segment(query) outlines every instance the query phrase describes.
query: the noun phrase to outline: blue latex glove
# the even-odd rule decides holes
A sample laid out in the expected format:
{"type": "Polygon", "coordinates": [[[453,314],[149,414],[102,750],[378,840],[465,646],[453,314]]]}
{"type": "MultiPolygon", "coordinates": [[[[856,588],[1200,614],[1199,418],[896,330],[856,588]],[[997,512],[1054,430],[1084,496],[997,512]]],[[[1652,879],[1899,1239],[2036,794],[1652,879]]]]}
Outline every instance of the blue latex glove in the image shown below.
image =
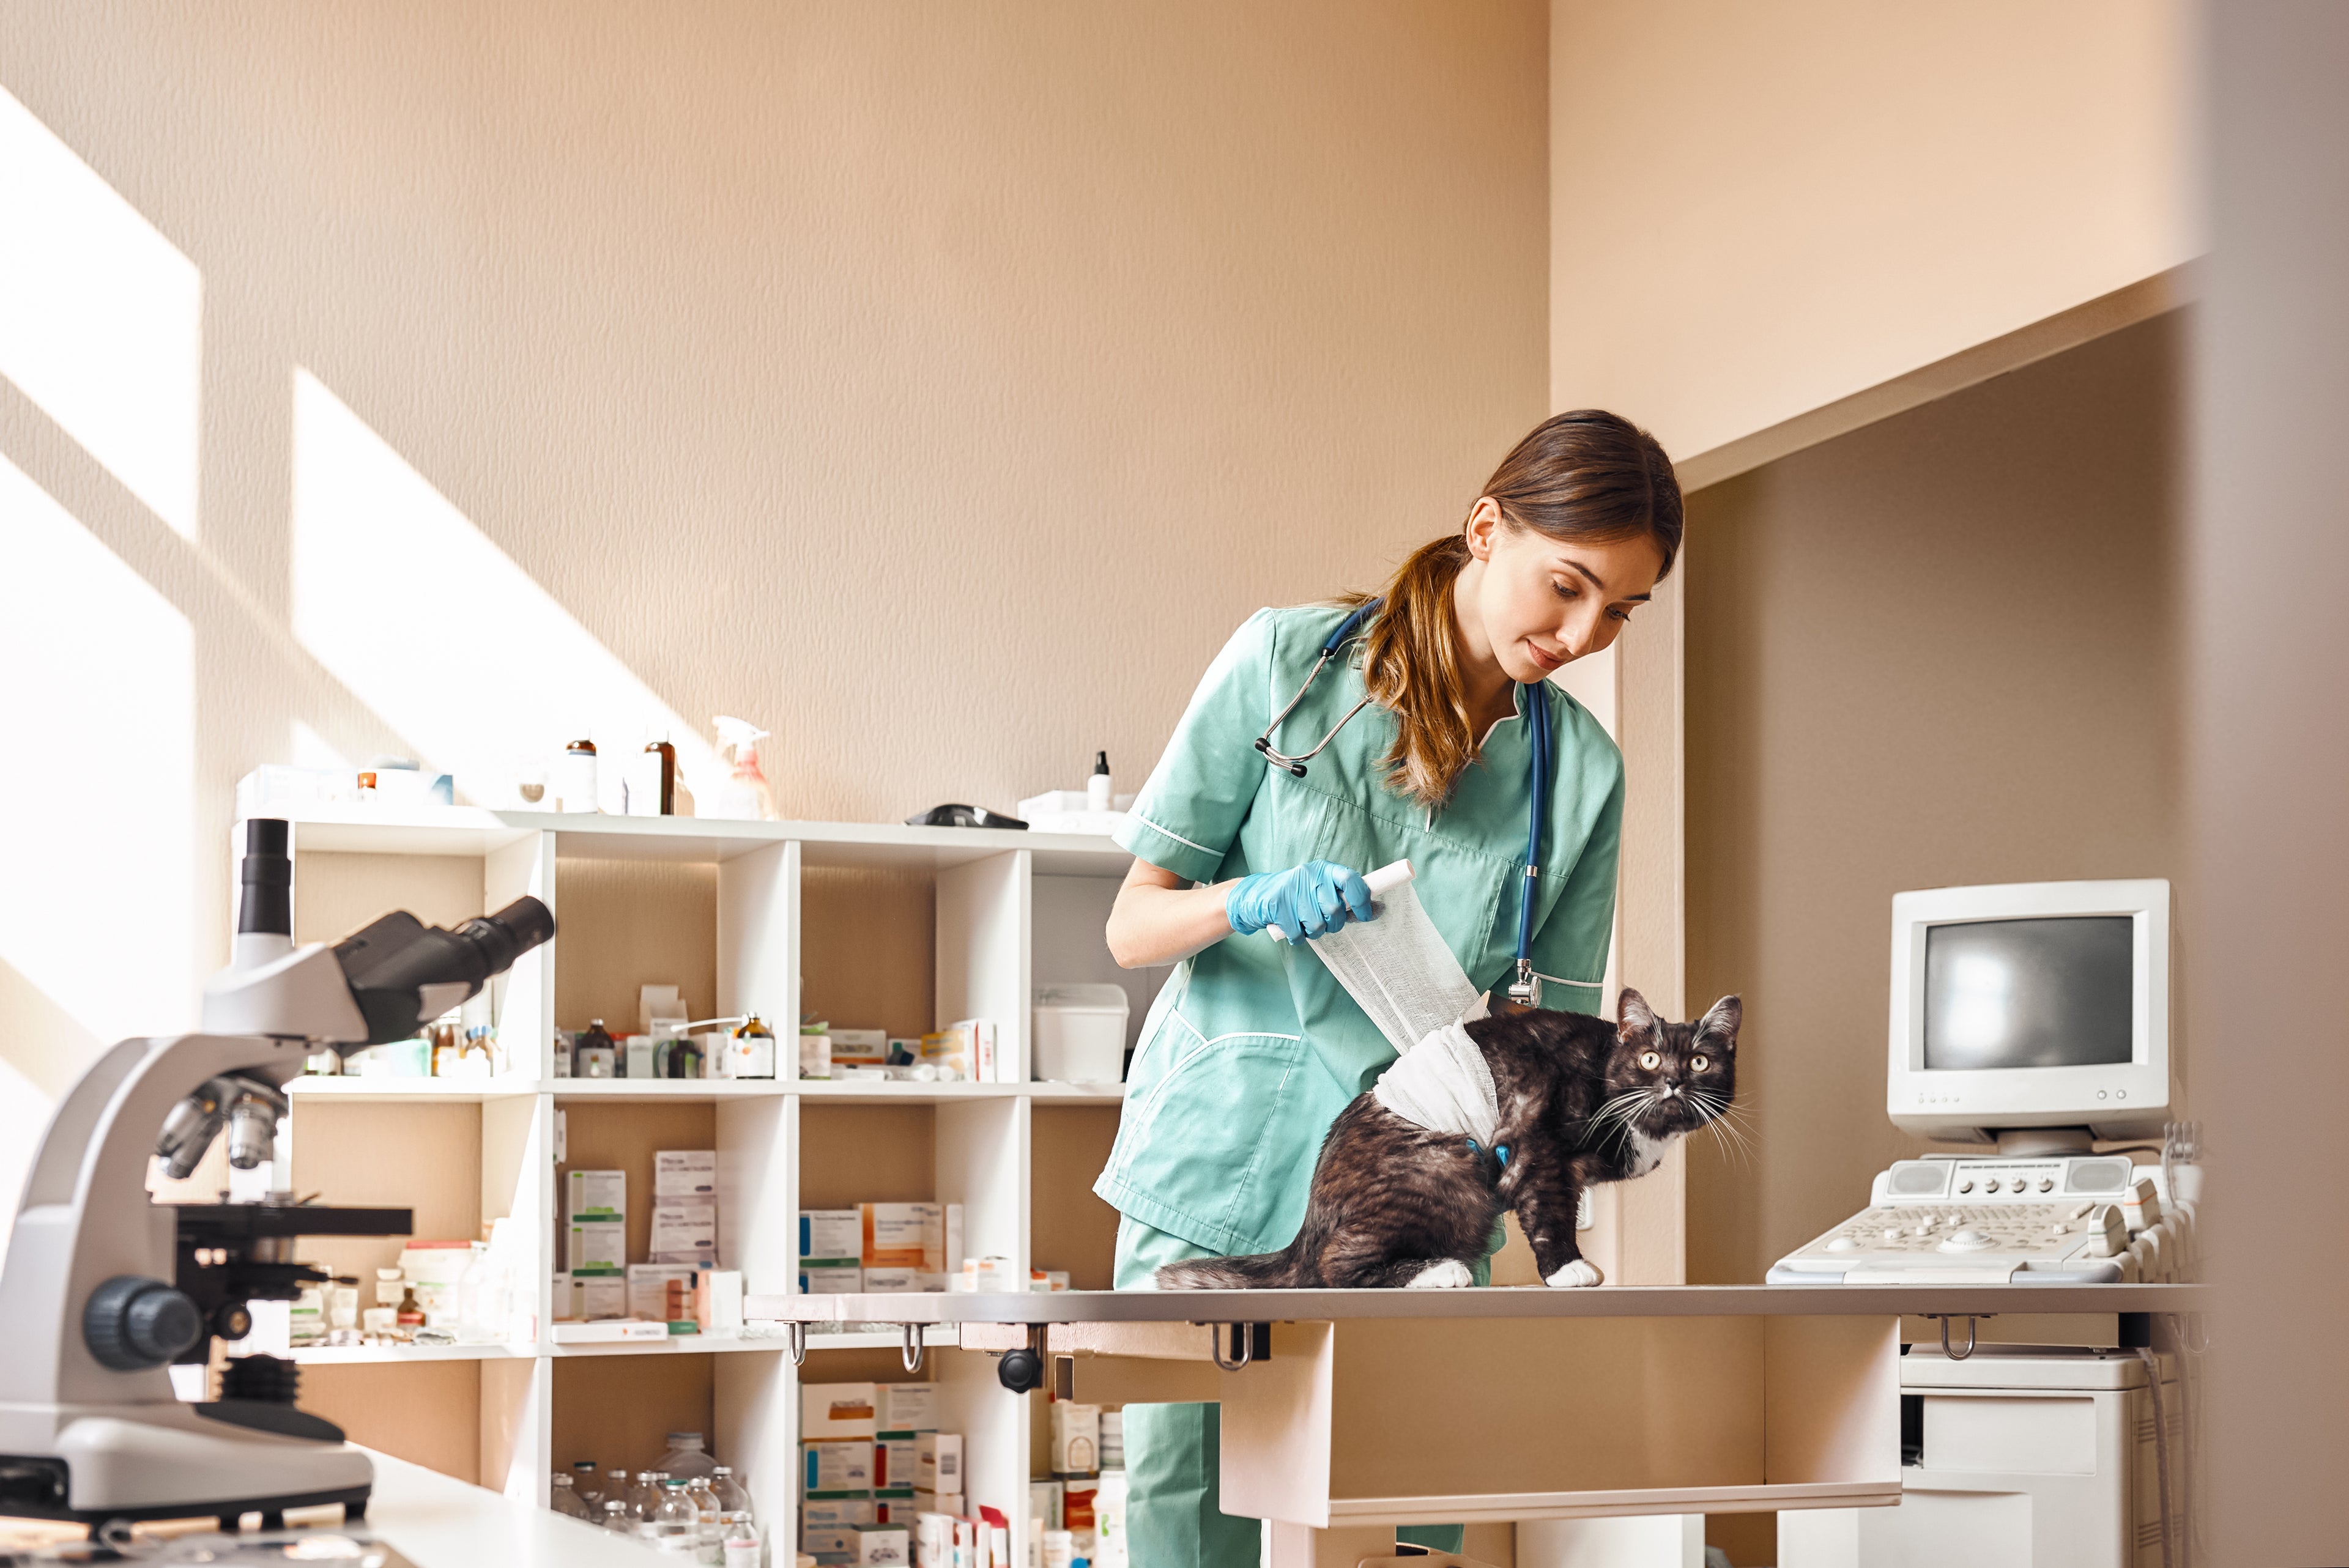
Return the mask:
{"type": "Polygon", "coordinates": [[[1284,872],[1251,873],[1234,884],[1226,898],[1226,911],[1233,931],[1245,936],[1275,926],[1292,942],[1313,938],[1341,928],[1350,919],[1368,921],[1374,916],[1371,892],[1361,876],[1345,865],[1317,860],[1284,872]]]}

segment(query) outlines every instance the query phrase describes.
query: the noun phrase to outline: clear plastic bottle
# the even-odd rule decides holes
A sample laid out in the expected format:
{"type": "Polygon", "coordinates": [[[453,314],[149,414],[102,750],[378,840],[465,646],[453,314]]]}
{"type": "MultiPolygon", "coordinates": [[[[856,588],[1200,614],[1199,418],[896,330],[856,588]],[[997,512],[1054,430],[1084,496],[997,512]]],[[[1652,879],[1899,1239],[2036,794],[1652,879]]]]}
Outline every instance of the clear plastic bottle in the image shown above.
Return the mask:
{"type": "Polygon", "coordinates": [[[456,1337],[459,1344],[489,1345],[502,1339],[504,1333],[502,1294],[498,1266],[486,1247],[476,1244],[456,1286],[457,1310],[456,1337]]]}
{"type": "Polygon", "coordinates": [[[747,1514],[736,1514],[727,1525],[722,1542],[722,1568],[761,1568],[762,1551],[759,1530],[747,1514]]]}
{"type": "Polygon", "coordinates": [[[605,1496],[594,1461],[583,1460],[575,1462],[573,1468],[573,1482],[574,1493],[587,1507],[592,1517],[601,1519],[605,1496]]]}
{"type": "Polygon", "coordinates": [[[698,1547],[697,1561],[705,1564],[722,1564],[723,1510],[707,1477],[695,1477],[688,1482],[687,1491],[698,1512],[698,1547]]]}
{"type": "Polygon", "coordinates": [[[626,1503],[621,1500],[607,1500],[604,1505],[603,1528],[613,1532],[634,1537],[636,1532],[636,1523],[630,1517],[626,1503]]]}
{"type": "Polygon", "coordinates": [[[698,1511],[687,1494],[685,1480],[680,1478],[667,1478],[661,1482],[661,1494],[644,1532],[658,1553],[690,1559],[698,1547],[698,1511]]]}
{"type": "Polygon", "coordinates": [[[659,1460],[663,1474],[690,1480],[708,1478],[717,1468],[714,1460],[707,1452],[703,1434],[697,1432],[674,1432],[667,1433],[668,1448],[659,1460]]]}
{"type": "Polygon", "coordinates": [[[593,1510],[576,1494],[572,1476],[559,1471],[552,1476],[551,1509],[554,1511],[585,1520],[594,1518],[593,1510]]]}

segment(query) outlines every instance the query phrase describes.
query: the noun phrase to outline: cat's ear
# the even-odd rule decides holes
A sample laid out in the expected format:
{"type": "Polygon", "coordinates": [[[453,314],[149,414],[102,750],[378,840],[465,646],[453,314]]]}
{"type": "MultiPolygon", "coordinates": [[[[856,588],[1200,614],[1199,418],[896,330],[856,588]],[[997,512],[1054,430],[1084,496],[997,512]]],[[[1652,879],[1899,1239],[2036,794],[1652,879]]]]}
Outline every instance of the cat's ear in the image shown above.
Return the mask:
{"type": "Polygon", "coordinates": [[[1719,999],[1707,1012],[1700,1022],[1697,1032],[1700,1037],[1720,1040],[1733,1049],[1742,1025],[1743,1008],[1741,996],[1731,995],[1719,999]]]}
{"type": "Polygon", "coordinates": [[[1645,998],[1636,989],[1626,987],[1621,991],[1619,1000],[1619,1037],[1625,1038],[1654,1032],[1658,1027],[1658,1019],[1645,998]]]}

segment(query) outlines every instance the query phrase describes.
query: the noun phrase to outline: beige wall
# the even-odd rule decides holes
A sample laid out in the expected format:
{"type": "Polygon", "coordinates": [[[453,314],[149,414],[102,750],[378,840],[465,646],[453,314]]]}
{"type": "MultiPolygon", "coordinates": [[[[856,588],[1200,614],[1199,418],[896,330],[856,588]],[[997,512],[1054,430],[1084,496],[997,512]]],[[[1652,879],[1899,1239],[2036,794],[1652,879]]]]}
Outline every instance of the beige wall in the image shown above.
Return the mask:
{"type": "Polygon", "coordinates": [[[1866,0],[1775,0],[1764,5],[1703,0],[1553,0],[1551,38],[1552,404],[1612,407],[1652,428],[1678,460],[1698,457],[2178,266],[2196,251],[2187,174],[2189,8],[2179,0],[1983,1],[1887,5],[1866,0]]]}
{"type": "MultiPolygon", "coordinates": [[[[1889,897],[1901,889],[2011,881],[2181,875],[2172,554],[2177,533],[2178,317],[2167,315],[1778,462],[1692,497],[1687,573],[1688,993],[1692,1008],[1733,990],[1747,1000],[1739,1088],[1755,1139],[1750,1161],[1703,1137],[1691,1150],[1688,1278],[1700,1283],[1756,1282],[1772,1261],[1864,1204],[1872,1174],[1923,1145],[1891,1128],[1885,1112],[1889,897]]],[[[2190,889],[2179,888],[2179,929],[2199,923],[2190,889]]]]}
{"type": "Polygon", "coordinates": [[[13,911],[0,925],[1,1100],[38,1107],[100,1039],[181,1024],[200,975],[222,957],[231,782],[260,762],[419,752],[493,799],[501,773],[588,724],[626,747],[639,726],[741,713],[778,731],[788,814],[885,820],[944,799],[994,804],[1080,779],[1096,747],[1137,784],[1220,640],[1252,609],[1374,582],[1403,550],[1448,527],[1545,403],[1547,12],[1538,0],[1181,5],[833,3],[154,5],[14,5],[0,36],[0,171],[37,174],[73,220],[24,223],[0,249],[0,282],[40,280],[40,296],[0,287],[0,656],[44,678],[13,695],[10,730],[41,762],[0,771],[0,820],[55,824],[8,851],[13,911]],[[133,921],[105,952],[105,918],[133,921]]]}

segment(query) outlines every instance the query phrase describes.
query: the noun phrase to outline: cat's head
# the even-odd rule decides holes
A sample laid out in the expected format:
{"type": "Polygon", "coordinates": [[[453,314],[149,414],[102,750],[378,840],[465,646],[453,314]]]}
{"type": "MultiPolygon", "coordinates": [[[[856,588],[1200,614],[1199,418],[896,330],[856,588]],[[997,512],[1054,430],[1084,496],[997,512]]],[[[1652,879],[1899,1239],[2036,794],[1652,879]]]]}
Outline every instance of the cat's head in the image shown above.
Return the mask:
{"type": "Polygon", "coordinates": [[[1736,995],[1721,998],[1694,1024],[1661,1020],[1638,991],[1626,987],[1619,996],[1617,1037],[1609,1059],[1606,1084],[1608,1109],[1600,1118],[1655,1140],[1682,1136],[1727,1111],[1735,1095],[1735,1046],[1742,1021],[1742,1001],[1736,995]]]}

